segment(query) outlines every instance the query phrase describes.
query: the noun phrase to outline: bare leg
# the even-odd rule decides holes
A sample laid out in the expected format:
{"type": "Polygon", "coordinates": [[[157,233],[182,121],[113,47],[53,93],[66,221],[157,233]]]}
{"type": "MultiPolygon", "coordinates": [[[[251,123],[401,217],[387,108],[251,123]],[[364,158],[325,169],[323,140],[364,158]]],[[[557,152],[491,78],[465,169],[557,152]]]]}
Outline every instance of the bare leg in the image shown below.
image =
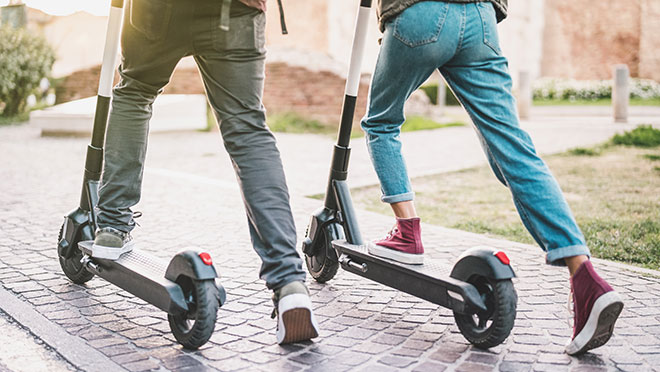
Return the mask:
{"type": "Polygon", "coordinates": [[[576,271],[582,264],[584,262],[588,260],[588,257],[585,255],[579,255],[575,256],[563,258],[568,267],[570,275],[573,276],[573,275],[576,271]]]}
{"type": "Polygon", "coordinates": [[[394,213],[397,218],[413,218],[417,217],[417,215],[413,201],[402,201],[404,202],[391,203],[390,205],[394,213]]]}

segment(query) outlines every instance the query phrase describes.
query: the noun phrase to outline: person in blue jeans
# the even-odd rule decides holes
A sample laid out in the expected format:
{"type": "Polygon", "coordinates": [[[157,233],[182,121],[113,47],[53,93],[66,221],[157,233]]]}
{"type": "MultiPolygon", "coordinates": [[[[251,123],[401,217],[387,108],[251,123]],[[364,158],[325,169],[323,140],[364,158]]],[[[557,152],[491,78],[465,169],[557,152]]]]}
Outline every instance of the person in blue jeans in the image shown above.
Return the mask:
{"type": "Polygon", "coordinates": [[[370,243],[368,249],[371,254],[410,264],[423,264],[423,249],[420,224],[413,201],[414,196],[401,152],[400,129],[404,121],[404,102],[437,68],[471,118],[490,165],[497,178],[510,189],[516,207],[524,225],[546,254],[548,264],[568,266],[574,307],[574,323],[573,336],[566,346],[566,352],[572,355],[582,353],[606,343],[612,335],[615,322],[623,307],[620,297],[595,271],[589,259],[589,249],[556,181],[546,165],[539,157],[529,136],[519,125],[506,58],[501,54],[496,23],[506,17],[507,0],[457,0],[451,1],[379,0],[378,11],[380,29],[384,33],[369,95],[368,111],[361,124],[365,132],[370,155],[381,184],[382,201],[390,204],[396,217],[396,225],[385,238],[370,243]]]}

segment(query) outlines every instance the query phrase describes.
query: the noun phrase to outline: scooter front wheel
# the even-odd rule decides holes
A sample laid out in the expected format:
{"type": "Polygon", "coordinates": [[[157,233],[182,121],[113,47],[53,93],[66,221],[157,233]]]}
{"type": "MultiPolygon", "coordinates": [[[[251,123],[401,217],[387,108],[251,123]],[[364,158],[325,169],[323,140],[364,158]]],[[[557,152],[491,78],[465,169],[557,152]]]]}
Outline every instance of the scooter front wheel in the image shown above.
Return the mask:
{"type": "Polygon", "coordinates": [[[176,282],[181,286],[189,309],[186,313],[178,315],[168,315],[168,321],[172,332],[175,338],[184,348],[191,349],[197,349],[208,341],[213,333],[217,316],[218,306],[218,297],[217,288],[214,280],[196,280],[186,277],[182,277],[176,282]]]}
{"type": "Polygon", "coordinates": [[[514,324],[516,313],[517,295],[511,280],[496,280],[476,275],[467,280],[470,284],[474,285],[486,305],[487,310],[473,314],[460,314],[454,311],[454,317],[458,327],[465,338],[476,347],[485,349],[499,345],[508,337],[514,324]]]}
{"type": "MultiPolygon", "coordinates": [[[[59,263],[65,275],[75,284],[83,284],[90,280],[95,276],[95,275],[87,270],[82,262],[82,252],[76,248],[68,259],[61,256],[60,252],[58,252],[59,263]]],[[[58,242],[62,241],[64,230],[64,223],[59,230],[58,242]]],[[[78,235],[78,239],[70,243],[78,245],[77,244],[80,237],[78,235]]]]}
{"type": "Polygon", "coordinates": [[[316,254],[312,256],[305,254],[305,260],[307,268],[311,276],[319,283],[324,283],[334,278],[339,268],[339,264],[336,251],[332,246],[332,241],[344,238],[343,229],[339,224],[331,223],[322,228],[322,233],[317,242],[316,254]]]}

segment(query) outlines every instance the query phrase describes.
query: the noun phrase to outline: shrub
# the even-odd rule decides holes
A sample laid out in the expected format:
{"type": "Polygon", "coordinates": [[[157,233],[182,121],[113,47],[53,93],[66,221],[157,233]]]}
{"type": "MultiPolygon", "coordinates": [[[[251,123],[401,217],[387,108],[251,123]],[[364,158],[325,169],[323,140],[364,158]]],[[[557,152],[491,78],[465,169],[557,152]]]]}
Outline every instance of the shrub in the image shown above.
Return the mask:
{"type": "MultiPolygon", "coordinates": [[[[419,88],[426,93],[430,100],[432,104],[437,105],[438,103],[438,98],[437,94],[438,88],[438,83],[428,84],[423,86],[419,88]]],[[[459,102],[458,101],[449,87],[445,86],[446,92],[446,105],[453,106],[458,106],[459,102]]]]}
{"type": "Polygon", "coordinates": [[[622,145],[642,147],[653,147],[660,146],[660,130],[654,128],[650,125],[641,125],[631,131],[627,131],[622,134],[617,134],[612,138],[612,142],[617,145],[622,145]]]}
{"type": "Polygon", "coordinates": [[[13,116],[24,112],[26,108],[26,98],[39,86],[39,82],[50,73],[56,55],[43,37],[35,35],[24,29],[15,29],[4,25],[0,30],[0,106],[5,106],[0,113],[4,116],[13,116]]]}
{"type": "MultiPolygon", "coordinates": [[[[610,99],[612,96],[612,80],[580,80],[568,79],[542,78],[536,80],[533,84],[533,98],[537,100],[567,100],[571,101],[580,100],[589,100],[610,99]]],[[[630,97],[647,100],[660,98],[660,84],[652,80],[644,79],[631,79],[630,86],[630,97]]]]}
{"type": "Polygon", "coordinates": [[[307,118],[292,112],[270,115],[267,120],[270,129],[275,132],[298,133],[321,133],[325,134],[337,132],[337,129],[326,125],[317,120],[307,118]]]}

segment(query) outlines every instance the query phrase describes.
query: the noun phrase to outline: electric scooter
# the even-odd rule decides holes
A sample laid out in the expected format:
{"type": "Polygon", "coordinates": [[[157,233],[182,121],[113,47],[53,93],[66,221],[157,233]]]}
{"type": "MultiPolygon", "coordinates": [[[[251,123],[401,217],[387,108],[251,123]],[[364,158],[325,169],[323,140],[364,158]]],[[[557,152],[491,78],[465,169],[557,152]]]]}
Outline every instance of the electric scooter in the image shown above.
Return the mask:
{"type": "Polygon", "coordinates": [[[225,289],[220,283],[210,255],[206,252],[184,251],[178,253],[167,263],[144,251],[136,249],[124,254],[116,261],[92,258],[91,251],[97,225],[95,208],[98,203],[98,188],[103,162],[103,147],[109,111],[116,56],[118,51],[123,9],[123,0],[112,0],[107,30],[91,143],[87,150],[82,192],[79,206],[65,217],[58,239],[58,254],[61,267],[66,276],[75,284],[83,284],[97,275],[168,313],[170,329],[179,343],[189,349],[197,349],[209,340],[214,330],[218,307],[223,305],[226,299],[225,289]]]}
{"type": "Polygon", "coordinates": [[[334,147],[330,173],[323,207],[313,213],[302,246],[308,271],[317,282],[324,283],[335,276],[340,266],[347,271],[453,310],[454,317],[460,331],[467,340],[478,348],[489,348],[501,344],[509,335],[515,321],[517,296],[511,280],[515,274],[505,253],[489,247],[474,247],[463,253],[453,267],[440,263],[427,261],[422,265],[409,265],[371,255],[363,242],[359,229],[347,182],[350,151],[349,143],[357,97],[368,21],[370,16],[371,0],[361,0],[357,18],[337,142],[334,147]]]}

